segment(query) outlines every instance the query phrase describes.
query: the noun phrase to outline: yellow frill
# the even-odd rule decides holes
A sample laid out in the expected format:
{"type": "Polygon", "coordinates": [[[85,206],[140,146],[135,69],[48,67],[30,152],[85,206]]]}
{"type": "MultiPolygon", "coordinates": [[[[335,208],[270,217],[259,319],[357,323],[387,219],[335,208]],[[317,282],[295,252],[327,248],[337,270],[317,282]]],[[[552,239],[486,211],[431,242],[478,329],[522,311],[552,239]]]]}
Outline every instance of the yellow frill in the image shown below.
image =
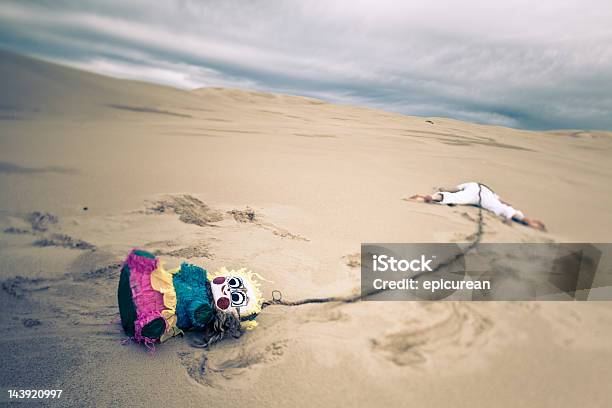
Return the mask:
{"type": "Polygon", "coordinates": [[[172,337],[184,333],[175,325],[177,324],[176,309],[177,302],[176,293],[173,283],[173,275],[179,271],[179,268],[165,270],[162,262],[159,262],[157,269],[151,273],[151,285],[153,289],[163,294],[163,302],[166,308],[166,309],[161,312],[162,316],[167,320],[169,326],[168,330],[164,333],[160,339],[161,343],[172,337]]]}

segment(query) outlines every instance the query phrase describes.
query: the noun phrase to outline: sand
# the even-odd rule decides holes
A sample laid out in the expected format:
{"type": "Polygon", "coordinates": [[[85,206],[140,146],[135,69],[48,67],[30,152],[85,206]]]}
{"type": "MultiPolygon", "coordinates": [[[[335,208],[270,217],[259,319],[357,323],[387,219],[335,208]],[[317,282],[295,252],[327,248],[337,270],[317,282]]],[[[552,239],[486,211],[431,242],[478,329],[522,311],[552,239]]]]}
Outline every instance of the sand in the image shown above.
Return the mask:
{"type": "Polygon", "coordinates": [[[260,327],[237,340],[225,341],[206,351],[190,347],[197,334],[167,341],[150,356],[144,347],[120,344],[125,337],[117,323],[116,287],[121,259],[135,246],[153,251],[173,266],[186,259],[213,271],[220,266],[247,267],[266,277],[264,295],[280,289],[285,299],[352,294],[359,290],[359,251],[361,242],[466,242],[475,231],[475,208],[432,206],[403,200],[408,196],[475,179],[485,183],[526,214],[545,221],[548,233],[503,223],[486,213],[483,242],[611,242],[612,236],[611,132],[574,131],[536,132],[467,123],[451,119],[414,117],[358,107],[335,105],[308,98],[231,89],[206,88],[190,91],[106,77],[0,52],[0,242],[2,390],[25,388],[63,389],[62,399],[48,402],[49,406],[66,406],[345,406],[560,407],[612,405],[608,384],[612,375],[612,305],[607,302],[502,302],[488,303],[366,302],[267,308],[258,319],[260,327]]]}

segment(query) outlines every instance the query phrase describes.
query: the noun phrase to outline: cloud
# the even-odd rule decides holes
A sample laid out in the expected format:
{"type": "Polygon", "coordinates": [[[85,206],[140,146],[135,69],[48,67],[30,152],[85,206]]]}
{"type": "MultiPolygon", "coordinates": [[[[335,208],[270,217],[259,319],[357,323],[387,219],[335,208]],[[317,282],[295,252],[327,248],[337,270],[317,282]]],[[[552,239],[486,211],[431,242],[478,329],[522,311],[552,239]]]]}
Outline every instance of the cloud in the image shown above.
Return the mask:
{"type": "Polygon", "coordinates": [[[76,170],[68,168],[57,166],[35,167],[31,167],[21,166],[13,163],[5,162],[0,162],[0,174],[23,174],[27,175],[32,174],[55,173],[62,174],[72,174],[76,173],[76,170]]]}
{"type": "Polygon", "coordinates": [[[147,58],[139,62],[128,62],[106,58],[95,57],[83,62],[78,62],[62,59],[57,59],[53,61],[66,65],[71,65],[81,69],[119,78],[140,80],[150,82],[154,82],[186,89],[193,89],[212,86],[219,87],[252,88],[257,87],[256,83],[246,78],[233,78],[213,69],[182,63],[175,63],[147,58]]]}
{"type": "Polygon", "coordinates": [[[0,46],[50,59],[108,75],[162,83],[190,89],[202,86],[242,87],[320,97],[335,102],[365,105],[408,114],[452,117],[480,122],[532,128],[571,128],[612,129],[612,10],[606,1],[552,0],[536,2],[523,0],[484,3],[478,0],[425,2],[304,0],[296,3],[276,1],[172,1],[155,3],[141,0],[127,2],[111,0],[105,2],[62,0],[30,2],[4,2],[0,4],[0,46]]]}

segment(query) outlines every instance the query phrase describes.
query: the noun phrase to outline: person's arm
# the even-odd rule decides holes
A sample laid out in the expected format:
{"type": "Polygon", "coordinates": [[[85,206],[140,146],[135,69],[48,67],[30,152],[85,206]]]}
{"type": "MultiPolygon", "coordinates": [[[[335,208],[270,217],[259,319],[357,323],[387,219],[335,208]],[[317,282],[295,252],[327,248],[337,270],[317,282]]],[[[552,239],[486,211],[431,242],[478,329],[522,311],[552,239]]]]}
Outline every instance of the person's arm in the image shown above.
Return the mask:
{"type": "Polygon", "coordinates": [[[542,222],[538,220],[525,217],[524,216],[523,220],[529,227],[542,231],[546,231],[546,227],[545,226],[542,222]]]}
{"type": "Polygon", "coordinates": [[[436,193],[432,194],[434,195],[427,195],[417,194],[410,197],[410,199],[418,202],[422,202],[429,203],[438,202],[442,201],[443,197],[442,194],[436,193]]]}
{"type": "Polygon", "coordinates": [[[453,188],[449,188],[439,187],[437,192],[432,195],[427,195],[417,194],[410,197],[410,200],[414,200],[419,202],[432,203],[441,203],[444,199],[444,193],[456,193],[462,191],[464,188],[464,183],[453,188]]]}

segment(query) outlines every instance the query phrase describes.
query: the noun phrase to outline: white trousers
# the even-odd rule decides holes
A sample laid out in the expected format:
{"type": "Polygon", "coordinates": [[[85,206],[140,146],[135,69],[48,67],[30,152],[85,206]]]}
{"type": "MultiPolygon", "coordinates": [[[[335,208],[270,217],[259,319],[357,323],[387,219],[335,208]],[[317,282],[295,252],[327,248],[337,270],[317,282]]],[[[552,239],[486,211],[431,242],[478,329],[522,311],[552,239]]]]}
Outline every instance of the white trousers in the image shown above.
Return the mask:
{"type": "Polygon", "coordinates": [[[460,191],[454,193],[448,192],[440,192],[443,198],[439,203],[443,204],[474,205],[480,205],[482,208],[509,219],[515,217],[519,219],[523,219],[523,214],[507,204],[502,203],[498,195],[485,186],[475,182],[469,182],[456,186],[460,191]]]}

